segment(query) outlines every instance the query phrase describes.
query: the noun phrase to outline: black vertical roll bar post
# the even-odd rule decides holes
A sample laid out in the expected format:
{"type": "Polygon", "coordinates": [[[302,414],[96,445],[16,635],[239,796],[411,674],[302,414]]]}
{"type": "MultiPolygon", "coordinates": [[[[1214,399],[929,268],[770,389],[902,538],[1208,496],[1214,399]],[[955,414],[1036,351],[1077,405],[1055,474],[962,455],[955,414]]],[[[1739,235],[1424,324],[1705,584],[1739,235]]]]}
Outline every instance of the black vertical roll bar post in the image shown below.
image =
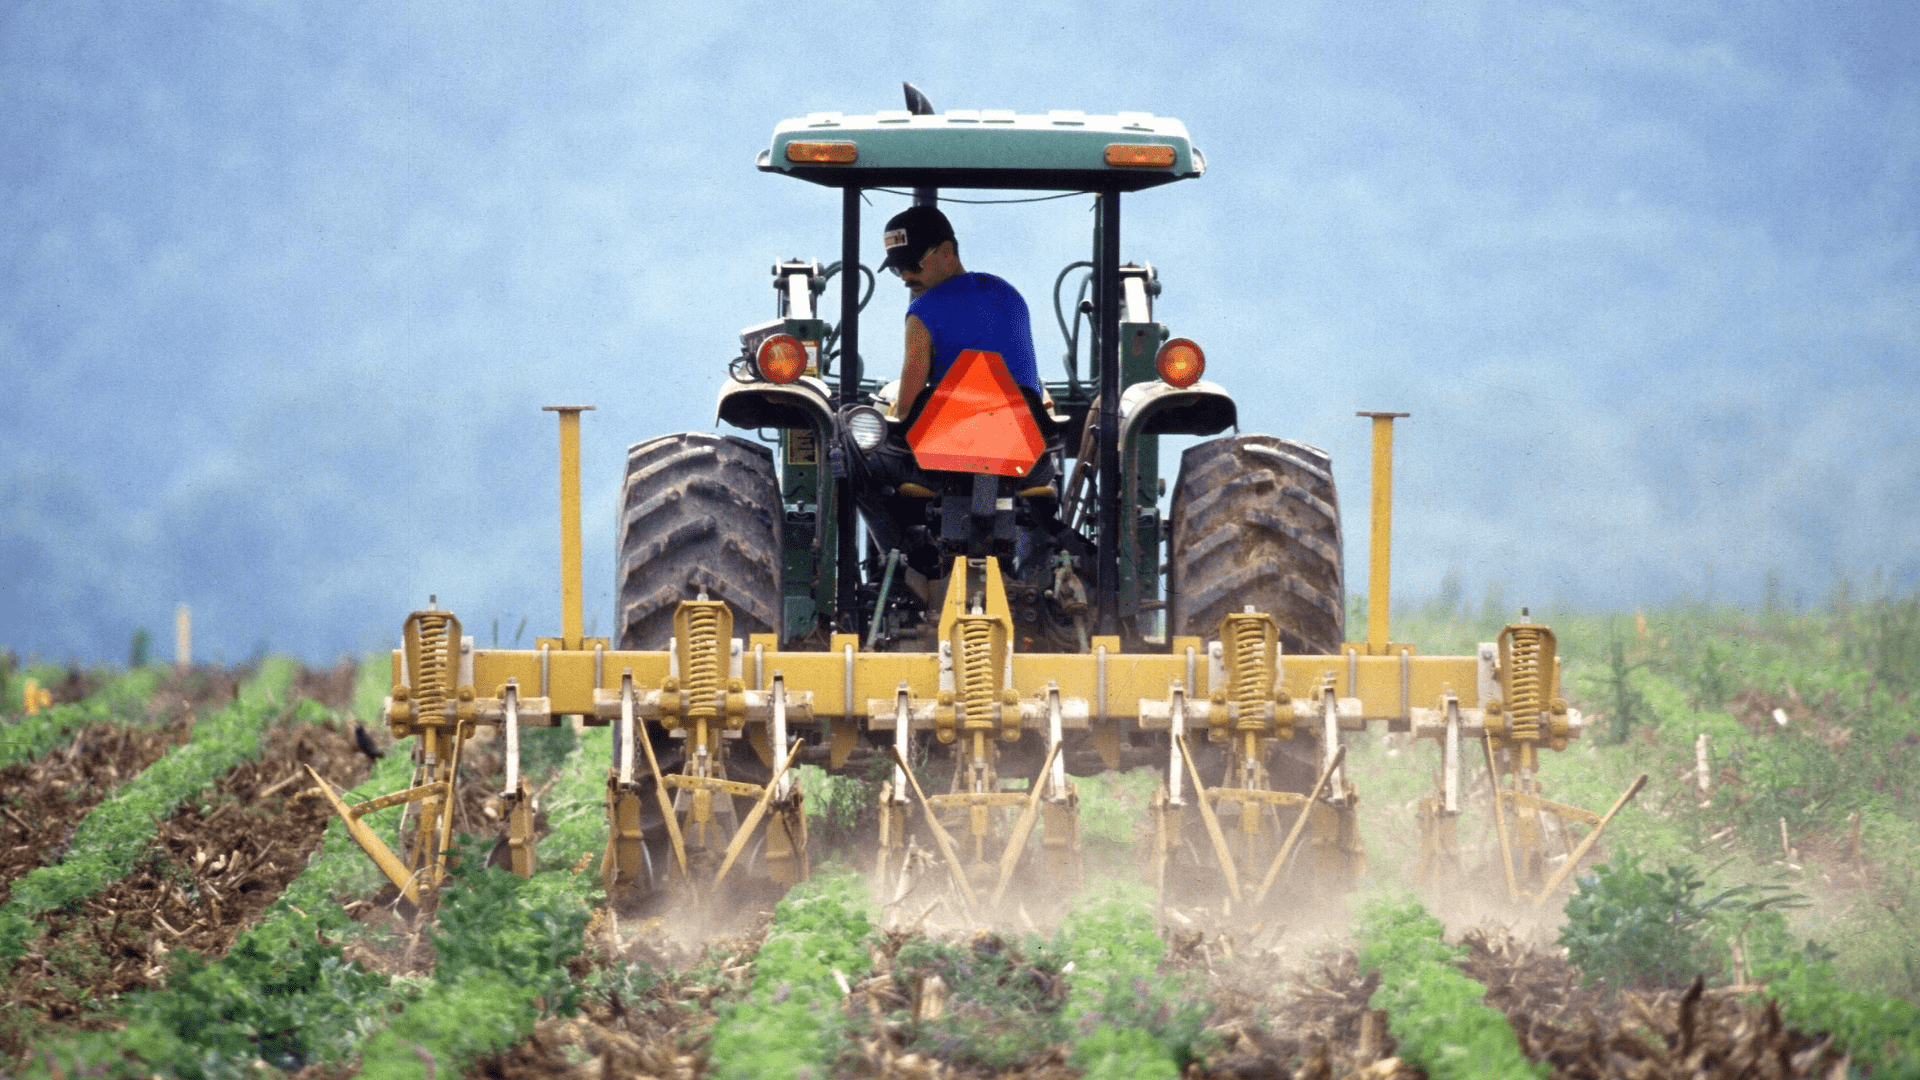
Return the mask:
{"type": "Polygon", "coordinates": [[[1100,510],[1096,584],[1099,634],[1110,635],[1120,634],[1118,603],[1121,514],[1119,427],[1121,380],[1119,356],[1120,260],[1120,191],[1112,188],[1097,193],[1096,308],[1100,398],[1098,425],[1098,490],[1100,510]]]}
{"type": "MultiPolygon", "coordinates": [[[[857,404],[861,371],[859,347],[860,227],[862,189],[851,184],[843,188],[841,260],[842,273],[841,325],[839,343],[839,405],[843,408],[857,404]]],[[[842,633],[859,633],[857,601],[858,575],[857,512],[849,479],[835,479],[836,563],[835,631],[842,633]]],[[[821,447],[823,460],[832,447],[821,447]]]]}

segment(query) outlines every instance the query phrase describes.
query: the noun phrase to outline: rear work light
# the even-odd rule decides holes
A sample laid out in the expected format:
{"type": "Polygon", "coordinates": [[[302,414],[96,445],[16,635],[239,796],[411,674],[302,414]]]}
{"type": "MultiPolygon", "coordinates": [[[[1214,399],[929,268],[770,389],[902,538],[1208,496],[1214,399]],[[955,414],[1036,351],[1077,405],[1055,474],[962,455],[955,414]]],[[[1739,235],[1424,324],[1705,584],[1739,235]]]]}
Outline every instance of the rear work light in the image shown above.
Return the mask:
{"type": "Polygon", "coordinates": [[[797,339],[789,335],[780,334],[770,337],[760,345],[756,358],[756,365],[762,377],[774,383],[788,384],[797,381],[807,368],[808,356],[805,346],[797,339]]]}
{"type": "Polygon", "coordinates": [[[1177,157],[1174,146],[1159,144],[1109,144],[1105,150],[1105,163],[1112,167],[1161,168],[1173,166],[1177,157]]]}
{"type": "Polygon", "coordinates": [[[813,164],[851,164],[857,160],[858,152],[857,144],[849,142],[789,142],[785,151],[787,159],[791,162],[813,164]]]}
{"type": "Polygon", "coordinates": [[[1161,380],[1177,389],[1191,386],[1201,378],[1205,369],[1205,357],[1200,347],[1189,339],[1175,337],[1161,346],[1156,356],[1156,367],[1161,380]]]}

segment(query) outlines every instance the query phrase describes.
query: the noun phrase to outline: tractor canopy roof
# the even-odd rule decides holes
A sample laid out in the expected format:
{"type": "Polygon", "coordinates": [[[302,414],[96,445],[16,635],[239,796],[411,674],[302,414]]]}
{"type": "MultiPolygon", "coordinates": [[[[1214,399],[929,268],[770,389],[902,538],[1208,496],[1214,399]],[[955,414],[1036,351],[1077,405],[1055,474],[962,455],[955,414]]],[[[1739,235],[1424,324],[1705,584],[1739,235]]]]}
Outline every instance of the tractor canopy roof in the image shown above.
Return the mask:
{"type": "Polygon", "coordinates": [[[1058,109],[1044,114],[1017,114],[1010,110],[954,110],[939,114],[915,114],[903,109],[858,116],[826,111],[779,123],[770,147],[756,159],[761,171],[782,173],[831,187],[985,188],[1043,190],[1136,191],[1202,175],[1206,164],[1180,121],[1135,111],[1102,116],[1058,109]]]}

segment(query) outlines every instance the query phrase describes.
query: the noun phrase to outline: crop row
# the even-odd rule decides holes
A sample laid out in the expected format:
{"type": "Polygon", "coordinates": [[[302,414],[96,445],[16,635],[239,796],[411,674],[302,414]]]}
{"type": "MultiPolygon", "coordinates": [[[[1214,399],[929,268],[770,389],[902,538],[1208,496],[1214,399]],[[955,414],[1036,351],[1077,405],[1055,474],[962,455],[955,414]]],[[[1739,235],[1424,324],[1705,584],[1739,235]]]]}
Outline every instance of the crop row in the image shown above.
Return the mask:
{"type": "Polygon", "coordinates": [[[104,688],[80,701],[55,705],[32,714],[13,718],[0,727],[0,768],[42,757],[75,731],[97,721],[126,722],[146,717],[145,701],[154,694],[162,679],[162,668],[147,666],[118,675],[104,688]]]}
{"type": "Polygon", "coordinates": [[[78,825],[66,854],[58,862],[35,869],[16,882],[8,902],[0,908],[0,965],[9,965],[23,955],[27,944],[39,933],[36,916],[93,895],[131,871],[148,849],[156,827],[180,802],[195,795],[229,769],[258,755],[262,730],[278,713],[295,669],[292,661],[270,661],[229,707],[196,723],[191,740],[167,753],[93,809],[78,825]]]}
{"type": "MultiPolygon", "coordinates": [[[[126,1028],[110,1033],[74,1033],[39,1051],[27,1075],[73,1075],[219,1077],[258,1076],[256,1061],[290,1072],[315,1064],[339,1065],[359,1054],[364,1075],[407,1077],[462,1069],[477,1057],[523,1040],[541,1014],[571,1009],[577,996],[566,963],[580,952],[594,880],[546,871],[530,881],[485,866],[485,846],[466,848],[423,941],[436,960],[430,977],[388,975],[346,960],[345,946],[359,941],[378,949],[397,945],[390,933],[357,923],[340,907],[339,898],[370,896],[385,881],[337,820],[302,873],[219,960],[188,956],[177,963],[163,990],[133,995],[122,1005],[126,1028]]],[[[347,797],[352,803],[407,786],[412,764],[404,753],[389,753],[347,797]]],[[[555,788],[583,788],[574,772],[603,783],[604,772],[577,752],[566,758],[555,788]]],[[[376,830],[390,834],[400,810],[391,807],[364,819],[376,830]]],[[[369,698],[369,676],[364,674],[358,698],[369,698]]]]}
{"type": "Polygon", "coordinates": [[[1444,943],[1441,923],[1415,900],[1373,900],[1360,919],[1358,967],[1363,974],[1378,970],[1382,982],[1368,1005],[1386,1011],[1401,1057],[1421,1067],[1435,1080],[1476,1078],[1530,1080],[1545,1075],[1545,1066],[1528,1061],[1521,1052],[1515,1032],[1505,1015],[1483,1002],[1487,987],[1465,975],[1455,964],[1466,950],[1444,943]]]}

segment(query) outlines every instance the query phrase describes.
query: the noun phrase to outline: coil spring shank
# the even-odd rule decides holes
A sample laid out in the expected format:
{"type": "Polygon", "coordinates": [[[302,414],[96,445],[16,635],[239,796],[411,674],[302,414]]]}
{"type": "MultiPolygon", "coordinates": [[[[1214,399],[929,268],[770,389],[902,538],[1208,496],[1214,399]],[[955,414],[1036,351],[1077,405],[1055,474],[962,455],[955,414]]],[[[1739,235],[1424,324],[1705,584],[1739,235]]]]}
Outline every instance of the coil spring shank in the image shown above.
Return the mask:
{"type": "Polygon", "coordinates": [[[416,716],[422,720],[442,717],[453,679],[446,663],[448,619],[443,615],[428,615],[419,621],[418,671],[414,681],[416,716]]]}
{"type": "Polygon", "coordinates": [[[1240,708],[1243,721],[1251,715],[1258,715],[1271,693],[1272,675],[1263,620],[1242,618],[1231,620],[1234,637],[1232,644],[1231,695],[1240,708]]]}
{"type": "MultiPolygon", "coordinates": [[[[1219,632],[1227,671],[1227,686],[1214,690],[1213,697],[1216,706],[1231,704],[1235,729],[1249,735],[1290,737],[1290,712],[1283,710],[1276,714],[1275,706],[1285,695],[1276,692],[1278,640],[1278,626],[1269,615],[1251,612],[1226,615],[1219,632]],[[1281,730],[1275,730],[1278,718],[1281,730]]],[[[1213,722],[1216,729],[1226,726],[1226,709],[1218,709],[1220,715],[1213,722]]]]}
{"type": "Polygon", "coordinates": [[[395,738],[415,735],[417,725],[444,726],[453,719],[450,706],[456,694],[460,624],[450,613],[430,610],[414,612],[403,627],[403,653],[408,683],[395,688],[393,710],[388,718],[395,738]]]}
{"type": "Polygon", "coordinates": [[[713,720],[718,716],[717,697],[722,682],[721,623],[725,609],[723,602],[693,602],[683,603],[676,620],[684,620],[683,625],[675,629],[684,649],[681,670],[681,686],[686,704],[686,718],[690,720],[713,720]]]}
{"type": "Polygon", "coordinates": [[[959,635],[961,639],[958,669],[958,697],[965,709],[965,726],[967,730],[988,730],[994,726],[994,708],[997,692],[993,661],[993,619],[966,615],[960,620],[959,635]]]}
{"type": "Polygon", "coordinates": [[[1544,637],[1537,626],[1514,626],[1501,672],[1506,676],[1507,714],[1513,718],[1513,738],[1534,742],[1540,741],[1540,715],[1546,706],[1546,678],[1540,669],[1544,637]]]}

